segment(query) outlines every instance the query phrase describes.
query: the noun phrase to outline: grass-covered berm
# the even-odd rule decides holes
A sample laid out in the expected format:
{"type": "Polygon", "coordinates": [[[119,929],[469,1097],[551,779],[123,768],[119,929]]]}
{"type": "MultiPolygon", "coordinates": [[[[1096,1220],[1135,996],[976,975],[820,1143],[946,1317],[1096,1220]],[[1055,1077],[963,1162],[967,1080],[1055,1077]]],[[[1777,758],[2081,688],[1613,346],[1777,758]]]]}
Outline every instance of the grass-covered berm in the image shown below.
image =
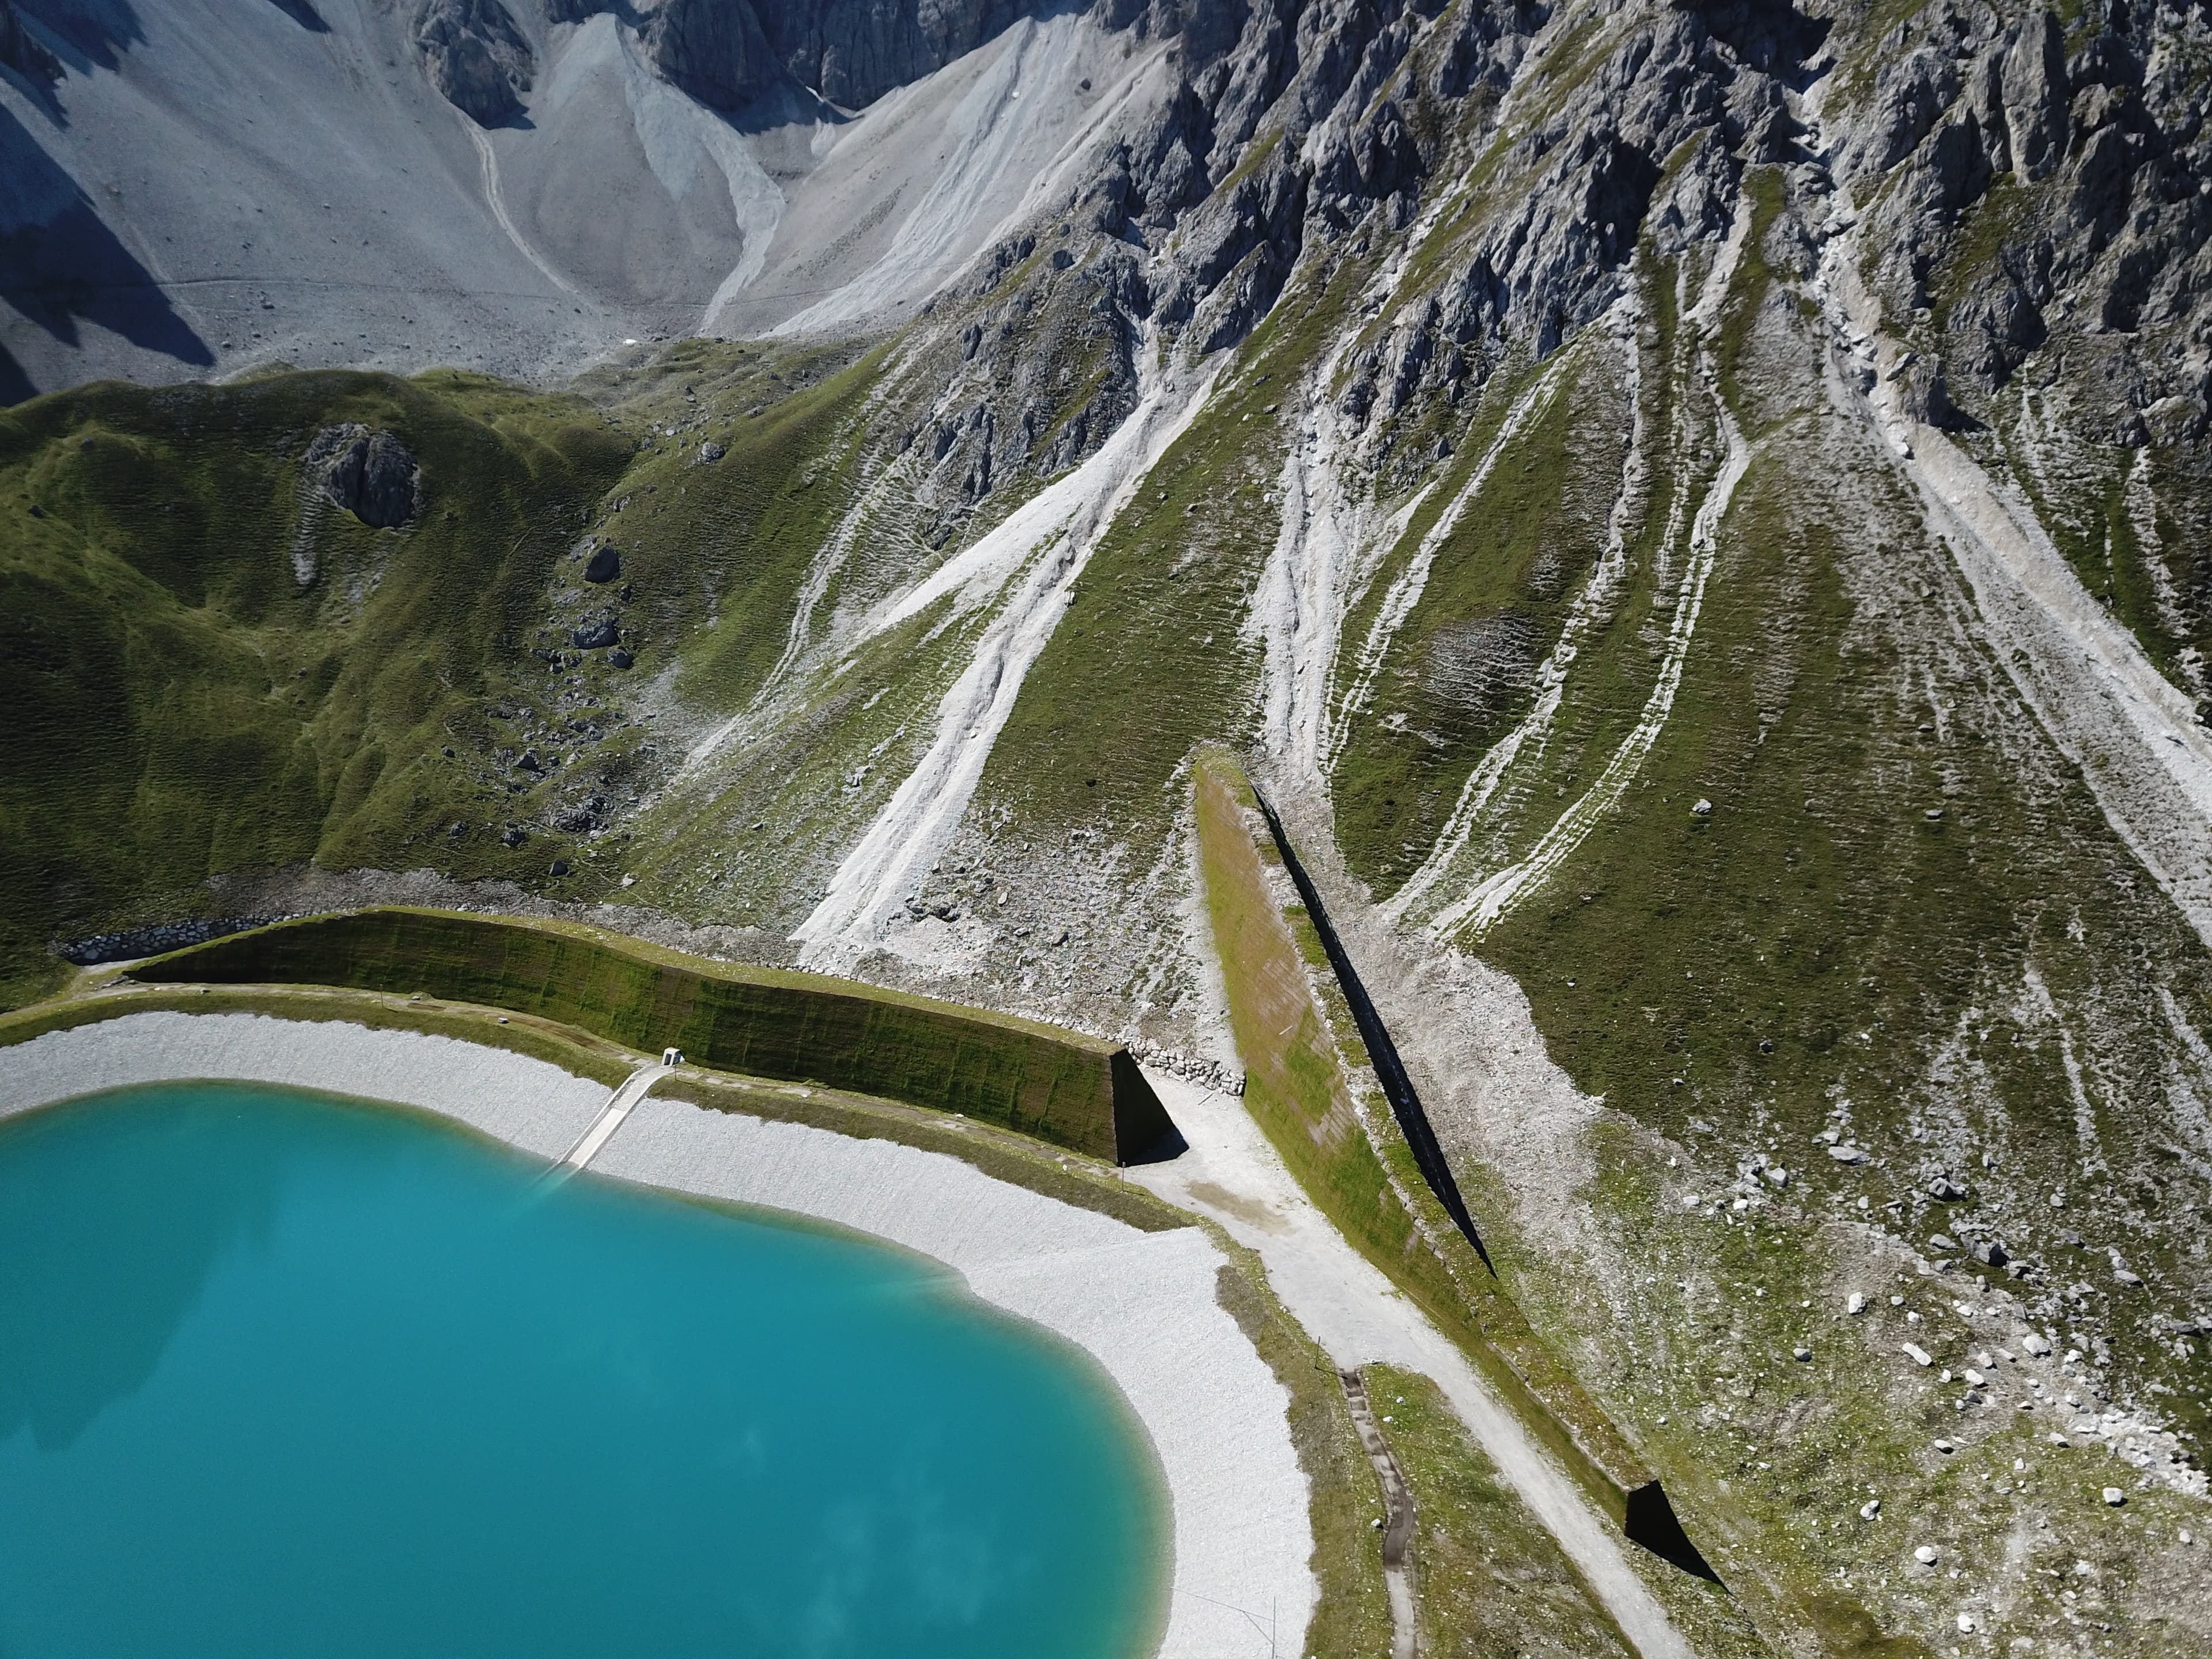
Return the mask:
{"type": "Polygon", "coordinates": [[[331,985],[382,993],[426,993],[444,1000],[516,1010],[646,1052],[675,1047],[696,1064],[752,1076],[811,1083],[973,1117],[1120,1164],[1181,1150],[1171,1123],[1126,1048],[1074,1032],[832,978],[711,963],[576,926],[394,908],[286,922],[188,948],[134,966],[132,977],[155,983],[331,985]]]}
{"type": "MultiPolygon", "coordinates": [[[[1638,1548],[1631,1553],[1675,1622],[1705,1652],[1757,1652],[1759,1640],[1744,1612],[1712,1578],[1652,1471],[1529,1323],[1485,1255],[1459,1231],[1424,1173],[1382,1087],[1346,998],[1249,781],[1230,755],[1204,750],[1193,770],[1198,853],[1206,915],[1219,957],[1228,1018],[1245,1072],[1243,1103],[1308,1197],[1350,1243],[1474,1362],[1504,1401],[1638,1548]]],[[[1420,1520],[1413,1574],[1420,1631],[1447,1650],[1504,1651],[1516,1620],[1472,1619],[1466,1553],[1538,1561],[1562,1607],[1526,1615],[1540,1621],[1565,1614],[1570,1626],[1553,1637],[1561,1652],[1608,1651],[1622,1637],[1547,1535],[1530,1541],[1531,1518],[1466,1434],[1431,1423],[1418,1440],[1426,1476],[1438,1458],[1486,1482],[1490,1537],[1472,1536],[1469,1515],[1444,1512],[1466,1499],[1417,1480],[1413,1497],[1420,1520]]],[[[1397,1379],[1435,1399],[1435,1383],[1410,1375],[1397,1379]]]]}

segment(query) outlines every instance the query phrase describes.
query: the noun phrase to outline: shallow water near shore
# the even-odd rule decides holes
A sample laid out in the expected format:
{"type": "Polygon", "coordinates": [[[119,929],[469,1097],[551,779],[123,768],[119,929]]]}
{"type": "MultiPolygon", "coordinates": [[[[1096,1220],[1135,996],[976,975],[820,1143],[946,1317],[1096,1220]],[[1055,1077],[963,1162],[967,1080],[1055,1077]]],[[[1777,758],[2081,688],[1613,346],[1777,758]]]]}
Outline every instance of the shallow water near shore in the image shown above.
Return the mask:
{"type": "Polygon", "coordinates": [[[410,1113],[262,1085],[190,1084],[126,1090],[0,1123],[0,1652],[15,1659],[141,1656],[847,1656],[1127,1659],[1147,1650],[1162,1624],[1168,1517],[1156,1460],[1124,1402],[1085,1355],[982,1304],[935,1264],[866,1240],[586,1177],[546,1183],[541,1162],[410,1113]]]}

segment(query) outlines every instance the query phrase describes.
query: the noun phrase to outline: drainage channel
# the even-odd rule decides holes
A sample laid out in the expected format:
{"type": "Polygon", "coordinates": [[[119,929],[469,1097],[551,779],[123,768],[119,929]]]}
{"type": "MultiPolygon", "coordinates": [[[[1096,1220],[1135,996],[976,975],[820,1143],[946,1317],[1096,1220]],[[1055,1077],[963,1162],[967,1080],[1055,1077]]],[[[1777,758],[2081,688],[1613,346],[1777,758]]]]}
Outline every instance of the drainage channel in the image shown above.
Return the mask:
{"type": "Polygon", "coordinates": [[[1415,1516],[1410,1489],[1394,1452],[1381,1434],[1361,1370],[1340,1370],[1340,1382],[1362,1443],[1382,1485],[1385,1504],[1381,1553],[1393,1618],[1392,1659],[1416,1659],[1419,1650],[1418,1631],[1408,1553],[1415,1516]]]}

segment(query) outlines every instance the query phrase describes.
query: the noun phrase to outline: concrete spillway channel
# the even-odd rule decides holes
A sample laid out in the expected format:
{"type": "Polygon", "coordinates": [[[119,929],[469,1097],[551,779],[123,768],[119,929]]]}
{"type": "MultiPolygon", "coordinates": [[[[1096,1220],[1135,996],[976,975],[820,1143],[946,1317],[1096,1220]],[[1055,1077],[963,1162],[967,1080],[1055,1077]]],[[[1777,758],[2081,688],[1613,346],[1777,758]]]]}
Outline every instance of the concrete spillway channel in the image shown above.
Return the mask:
{"type": "Polygon", "coordinates": [[[561,1176],[585,1168],[606,1144],[632,1109],[659,1079],[672,1073],[676,1067],[663,1062],[641,1066],[613,1092],[592,1121],[554,1166],[553,1174],[561,1176]]]}
{"type": "Polygon", "coordinates": [[[1392,1612],[1394,1632],[1392,1659],[1417,1659],[1418,1626],[1407,1554],[1414,1522],[1414,1507],[1410,1489],[1396,1458],[1376,1421],[1363,1375],[1359,1370],[1340,1370],[1340,1382],[1364,1449],[1381,1482],[1386,1506],[1381,1553],[1392,1612]]]}

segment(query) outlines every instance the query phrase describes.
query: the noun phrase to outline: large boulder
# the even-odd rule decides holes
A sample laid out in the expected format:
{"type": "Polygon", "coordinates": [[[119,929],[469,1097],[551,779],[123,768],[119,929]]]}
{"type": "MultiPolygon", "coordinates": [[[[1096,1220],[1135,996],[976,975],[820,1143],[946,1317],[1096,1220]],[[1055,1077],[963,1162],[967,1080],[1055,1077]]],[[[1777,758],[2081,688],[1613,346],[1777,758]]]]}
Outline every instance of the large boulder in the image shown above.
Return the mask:
{"type": "Polygon", "coordinates": [[[322,429],[312,443],[303,463],[309,477],[327,498],[374,528],[392,528],[405,524],[420,507],[421,471],[409,449],[392,433],[350,423],[322,429]]]}
{"type": "Polygon", "coordinates": [[[411,35],[434,85],[448,100],[482,125],[490,126],[504,121],[520,109],[521,95],[531,88],[534,64],[532,51],[501,0],[423,0],[411,35]]]}
{"type": "Polygon", "coordinates": [[[618,645],[620,637],[618,623],[611,617],[600,617],[587,621],[573,630],[571,636],[573,646],[580,650],[604,649],[618,645]]]}

